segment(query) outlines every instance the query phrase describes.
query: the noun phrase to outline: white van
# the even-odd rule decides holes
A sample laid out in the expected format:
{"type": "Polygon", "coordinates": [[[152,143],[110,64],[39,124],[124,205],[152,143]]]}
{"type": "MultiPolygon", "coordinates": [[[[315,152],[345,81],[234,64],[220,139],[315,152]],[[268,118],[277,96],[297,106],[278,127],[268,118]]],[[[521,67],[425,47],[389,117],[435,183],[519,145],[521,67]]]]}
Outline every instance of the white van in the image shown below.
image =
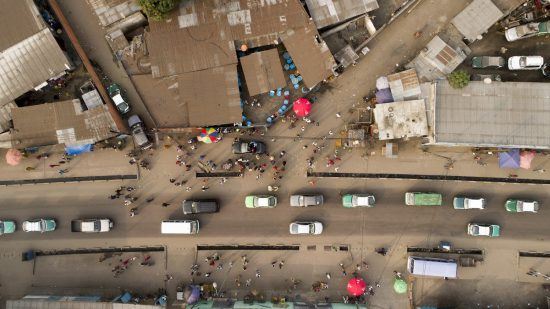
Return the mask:
{"type": "Polygon", "coordinates": [[[407,266],[409,273],[416,276],[422,276],[433,277],[448,278],[452,279],[457,278],[457,271],[458,265],[456,261],[457,260],[449,259],[429,258],[409,256],[407,266]]]}
{"type": "Polygon", "coordinates": [[[197,234],[199,231],[199,220],[166,220],[161,222],[161,234],[197,234]]]}

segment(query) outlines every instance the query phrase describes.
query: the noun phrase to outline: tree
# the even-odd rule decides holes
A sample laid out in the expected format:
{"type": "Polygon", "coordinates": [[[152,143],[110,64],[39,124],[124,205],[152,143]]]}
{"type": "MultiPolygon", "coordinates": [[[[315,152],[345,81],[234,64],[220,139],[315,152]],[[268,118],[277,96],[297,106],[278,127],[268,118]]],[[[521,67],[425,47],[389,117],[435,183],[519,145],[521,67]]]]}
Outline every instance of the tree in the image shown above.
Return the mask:
{"type": "Polygon", "coordinates": [[[453,72],[447,76],[447,79],[451,87],[458,89],[467,86],[470,80],[470,75],[464,70],[458,70],[453,72]]]}
{"type": "Polygon", "coordinates": [[[139,3],[142,9],[149,18],[157,21],[164,20],[169,12],[177,6],[181,0],[139,0],[139,3]]]}

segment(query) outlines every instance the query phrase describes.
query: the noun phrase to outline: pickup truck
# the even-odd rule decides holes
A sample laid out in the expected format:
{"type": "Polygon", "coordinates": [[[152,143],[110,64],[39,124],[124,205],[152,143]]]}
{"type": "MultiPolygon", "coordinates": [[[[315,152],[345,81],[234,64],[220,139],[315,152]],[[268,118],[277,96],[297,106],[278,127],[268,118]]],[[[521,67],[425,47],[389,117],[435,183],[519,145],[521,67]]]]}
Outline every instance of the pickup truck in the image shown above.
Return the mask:
{"type": "Polygon", "coordinates": [[[113,222],[109,219],[81,219],[77,220],[71,220],[71,232],[97,233],[102,232],[106,232],[110,231],[113,226],[113,222]]]}

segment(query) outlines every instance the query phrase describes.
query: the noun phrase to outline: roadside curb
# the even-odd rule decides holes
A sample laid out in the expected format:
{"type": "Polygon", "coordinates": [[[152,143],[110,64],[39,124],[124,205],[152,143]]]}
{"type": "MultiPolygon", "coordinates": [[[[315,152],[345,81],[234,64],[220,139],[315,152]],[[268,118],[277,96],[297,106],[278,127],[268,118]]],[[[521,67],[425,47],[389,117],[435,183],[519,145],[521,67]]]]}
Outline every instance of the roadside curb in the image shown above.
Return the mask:
{"type": "Polygon", "coordinates": [[[516,178],[483,177],[471,176],[460,176],[438,175],[426,175],[404,174],[361,173],[341,173],[319,172],[308,172],[306,177],[319,178],[354,178],[377,179],[417,180],[453,181],[475,182],[492,183],[523,184],[550,185],[550,179],[538,179],[516,178]]]}
{"type": "Polygon", "coordinates": [[[138,180],[138,174],[128,174],[126,175],[115,175],[93,176],[72,177],[54,178],[31,179],[13,180],[0,180],[0,186],[26,185],[33,184],[48,184],[59,183],[82,182],[89,181],[93,182],[95,181],[130,180],[138,180]]]}

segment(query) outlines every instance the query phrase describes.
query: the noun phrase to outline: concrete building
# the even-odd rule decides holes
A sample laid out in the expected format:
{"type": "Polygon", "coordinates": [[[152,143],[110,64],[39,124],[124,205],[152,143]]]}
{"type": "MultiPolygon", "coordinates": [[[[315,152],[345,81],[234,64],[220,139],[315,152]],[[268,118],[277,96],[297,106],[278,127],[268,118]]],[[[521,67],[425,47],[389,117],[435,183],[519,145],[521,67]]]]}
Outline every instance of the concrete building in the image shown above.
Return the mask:
{"type": "Polygon", "coordinates": [[[425,103],[423,99],[421,100],[404,101],[389,103],[377,104],[374,110],[374,115],[378,130],[379,140],[386,140],[427,136],[428,134],[428,126],[426,114],[425,103]]]}
{"type": "Polygon", "coordinates": [[[475,0],[466,7],[463,11],[453,18],[451,22],[464,37],[464,38],[470,42],[477,40],[484,33],[495,23],[504,16],[503,12],[490,0],[475,0]]]}
{"type": "Polygon", "coordinates": [[[359,15],[364,14],[379,8],[377,0],[306,0],[306,4],[314,22],[318,29],[337,24],[359,15]]]}
{"type": "Polygon", "coordinates": [[[498,82],[487,84],[480,82],[470,82],[468,86],[461,89],[454,89],[445,81],[440,81],[422,87],[431,114],[429,144],[449,146],[496,147],[546,149],[550,149],[550,89],[546,83],[498,82]]]}
{"type": "Polygon", "coordinates": [[[2,117],[0,117],[0,127],[4,132],[9,127],[10,113],[10,107],[15,106],[14,100],[25,93],[34,89],[39,89],[47,85],[47,80],[59,78],[67,72],[72,66],[69,60],[59,46],[48,26],[42,18],[38,9],[32,0],[13,1],[9,0],[0,0],[0,55],[0,106],[2,117]]]}

